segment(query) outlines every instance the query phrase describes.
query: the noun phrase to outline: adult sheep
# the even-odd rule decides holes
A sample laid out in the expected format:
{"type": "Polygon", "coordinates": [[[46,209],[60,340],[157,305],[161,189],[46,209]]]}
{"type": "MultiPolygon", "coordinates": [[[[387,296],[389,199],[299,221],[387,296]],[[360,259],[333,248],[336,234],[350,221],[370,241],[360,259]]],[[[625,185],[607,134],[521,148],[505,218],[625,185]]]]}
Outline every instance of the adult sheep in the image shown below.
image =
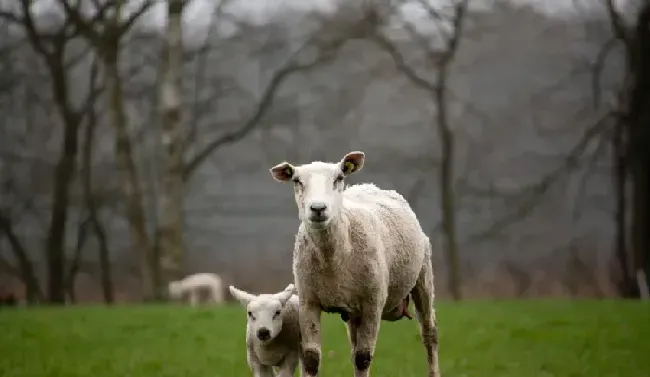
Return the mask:
{"type": "Polygon", "coordinates": [[[431,246],[408,202],[396,191],[380,189],[373,184],[361,184],[344,187],[344,179],[363,168],[365,156],[363,152],[355,151],[347,154],[337,163],[314,162],[298,166],[283,162],[270,169],[273,179],[282,182],[292,182],[301,223],[295,240],[293,262],[294,281],[300,298],[299,311],[305,373],[317,377],[321,359],[321,328],[320,319],[322,311],[341,313],[346,323],[356,377],[367,377],[375,348],[381,320],[394,321],[404,316],[409,294],[413,300],[418,314],[422,338],[427,354],[429,377],[440,377],[438,362],[438,343],[434,304],[434,279],[431,261],[431,246]]]}
{"type": "Polygon", "coordinates": [[[223,292],[223,285],[222,280],[219,275],[212,273],[196,273],[177,281],[171,281],[168,285],[168,289],[170,297],[176,300],[188,295],[190,305],[194,306],[198,305],[200,301],[210,301],[219,304],[224,301],[223,292]]]}

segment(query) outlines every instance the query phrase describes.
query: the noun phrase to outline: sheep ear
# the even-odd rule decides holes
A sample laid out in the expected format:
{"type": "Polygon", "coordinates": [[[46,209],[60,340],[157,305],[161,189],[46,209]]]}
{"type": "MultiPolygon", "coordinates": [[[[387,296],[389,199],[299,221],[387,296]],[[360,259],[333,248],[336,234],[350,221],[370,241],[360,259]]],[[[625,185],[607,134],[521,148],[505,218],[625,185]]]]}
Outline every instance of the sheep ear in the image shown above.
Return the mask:
{"type": "Polygon", "coordinates": [[[295,288],[293,284],[289,284],[285,289],[285,290],[281,292],[276,294],[275,297],[281,302],[282,306],[284,306],[294,293],[295,288]]]}
{"type": "Polygon", "coordinates": [[[361,170],[364,164],[365,156],[364,152],[358,151],[352,151],[344,156],[340,163],[341,169],[345,176],[348,176],[352,174],[361,170]]]}
{"type": "Polygon", "coordinates": [[[230,287],[229,285],[229,290],[232,296],[239,301],[241,305],[246,306],[250,303],[251,300],[255,298],[255,296],[244,291],[238,289],[231,285],[230,287]]]}
{"type": "Polygon", "coordinates": [[[285,161],[273,167],[269,170],[273,178],[277,181],[282,182],[286,182],[292,179],[295,173],[295,167],[289,163],[285,161]]]}

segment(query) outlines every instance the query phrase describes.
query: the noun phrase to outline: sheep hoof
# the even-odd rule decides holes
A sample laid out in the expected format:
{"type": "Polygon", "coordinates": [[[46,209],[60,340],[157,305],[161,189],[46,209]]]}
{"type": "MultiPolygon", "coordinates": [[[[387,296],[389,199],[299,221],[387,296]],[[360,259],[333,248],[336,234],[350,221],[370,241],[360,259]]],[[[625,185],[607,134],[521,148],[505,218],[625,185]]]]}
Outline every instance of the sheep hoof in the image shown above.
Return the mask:
{"type": "Polygon", "coordinates": [[[363,351],[357,351],[355,355],[354,362],[356,369],[360,371],[364,371],[368,369],[370,365],[372,358],[372,357],[369,351],[365,350],[363,351]]]}
{"type": "Polygon", "coordinates": [[[305,370],[309,376],[316,376],[318,373],[320,361],[320,356],[318,351],[312,349],[308,349],[303,352],[303,361],[305,370]]]}

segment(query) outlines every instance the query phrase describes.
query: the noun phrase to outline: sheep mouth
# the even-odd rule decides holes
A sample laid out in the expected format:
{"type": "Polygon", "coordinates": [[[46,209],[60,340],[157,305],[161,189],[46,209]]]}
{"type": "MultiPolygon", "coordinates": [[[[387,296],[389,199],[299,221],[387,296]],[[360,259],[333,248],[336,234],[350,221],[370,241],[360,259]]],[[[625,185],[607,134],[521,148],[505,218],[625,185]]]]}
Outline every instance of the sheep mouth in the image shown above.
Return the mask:
{"type": "Polygon", "coordinates": [[[329,223],[330,218],[328,216],[322,215],[312,215],[310,216],[309,217],[309,222],[311,226],[318,228],[322,228],[326,227],[329,223]]]}
{"type": "Polygon", "coordinates": [[[317,213],[313,213],[309,215],[309,223],[316,226],[321,225],[326,225],[329,223],[330,217],[324,214],[317,213]]]}

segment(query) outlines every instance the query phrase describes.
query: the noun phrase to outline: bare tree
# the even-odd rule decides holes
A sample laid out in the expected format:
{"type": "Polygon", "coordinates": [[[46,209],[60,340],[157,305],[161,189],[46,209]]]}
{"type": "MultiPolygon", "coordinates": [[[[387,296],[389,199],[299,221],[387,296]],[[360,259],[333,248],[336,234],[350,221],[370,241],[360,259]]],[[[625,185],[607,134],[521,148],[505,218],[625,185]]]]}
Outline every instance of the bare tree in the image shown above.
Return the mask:
{"type": "MultiPolygon", "coordinates": [[[[89,118],[84,138],[82,156],[82,183],[85,203],[91,228],[95,234],[99,249],[99,256],[101,283],[104,301],[108,304],[114,303],[115,298],[114,287],[112,275],[112,268],[108,243],[108,236],[99,214],[101,203],[98,199],[98,195],[93,187],[92,154],[94,149],[96,138],[95,132],[97,125],[97,110],[94,106],[89,109],[89,118]]],[[[95,60],[91,70],[91,84],[95,85],[98,81],[98,62],[95,60]]]]}
{"type": "Polygon", "coordinates": [[[46,246],[46,256],[48,272],[47,297],[52,304],[63,304],[65,300],[65,262],[66,230],[68,217],[70,196],[70,187],[75,176],[80,130],[88,106],[94,102],[97,93],[89,91],[85,99],[77,106],[73,104],[69,81],[70,68],[78,63],[78,59],[71,58],[69,54],[69,44],[76,35],[78,30],[66,20],[51,32],[45,32],[38,30],[32,11],[32,2],[28,0],[19,0],[20,14],[5,12],[0,13],[3,19],[21,27],[27,36],[30,45],[42,59],[46,66],[52,80],[52,95],[57,109],[63,121],[63,138],[60,155],[56,164],[54,176],[54,189],[52,193],[52,207],[46,246]]]}
{"type": "Polygon", "coordinates": [[[142,185],[136,167],[131,137],[128,130],[128,121],[125,108],[121,74],[119,69],[120,57],[120,43],[125,34],[130,30],[138,19],[154,4],[153,0],[142,1],[137,8],[123,20],[123,11],[126,4],[125,0],[109,1],[97,5],[91,18],[86,17],[79,1],[74,3],[67,0],[59,0],[67,17],[97,52],[104,66],[104,77],[109,99],[109,118],[115,129],[115,154],[118,173],[121,178],[121,184],[133,246],[140,257],[140,271],[144,295],[149,298],[154,297],[153,261],[151,243],[147,230],[146,217],[143,205],[142,185]]]}
{"type": "Polygon", "coordinates": [[[604,46],[594,68],[595,96],[599,98],[599,82],[602,65],[614,43],[619,43],[624,47],[626,67],[623,77],[623,83],[619,96],[616,120],[612,142],[614,153],[614,177],[617,199],[617,234],[616,253],[622,272],[619,288],[621,294],[628,297],[633,296],[639,297],[640,293],[650,285],[650,174],[647,167],[650,162],[650,108],[650,47],[650,1],[645,0],[637,2],[639,6],[632,25],[628,24],[612,0],[604,0],[614,40],[604,46]],[[631,198],[627,200],[628,184],[630,188],[631,198]],[[628,224],[628,204],[631,212],[628,224]],[[644,281],[635,277],[645,275],[644,281]],[[630,239],[629,246],[627,241],[628,233],[630,239]]]}
{"type": "Polygon", "coordinates": [[[446,254],[449,274],[448,287],[454,299],[458,300],[462,299],[458,241],[456,222],[454,152],[454,133],[450,124],[448,91],[449,69],[459,45],[469,0],[459,0],[454,2],[451,13],[447,14],[441,9],[435,9],[428,1],[418,0],[421,6],[428,15],[431,22],[439,31],[439,36],[426,35],[407,22],[402,23],[414,44],[421,49],[426,58],[424,65],[435,69],[435,79],[430,79],[420,73],[415,65],[409,62],[397,44],[385,34],[378,32],[371,38],[392,57],[398,70],[410,80],[412,84],[426,92],[436,106],[436,118],[431,122],[437,131],[441,145],[440,165],[438,181],[441,190],[440,201],[442,212],[442,228],[446,242],[446,254]],[[436,37],[442,38],[442,47],[437,47],[431,40],[436,37]]]}

